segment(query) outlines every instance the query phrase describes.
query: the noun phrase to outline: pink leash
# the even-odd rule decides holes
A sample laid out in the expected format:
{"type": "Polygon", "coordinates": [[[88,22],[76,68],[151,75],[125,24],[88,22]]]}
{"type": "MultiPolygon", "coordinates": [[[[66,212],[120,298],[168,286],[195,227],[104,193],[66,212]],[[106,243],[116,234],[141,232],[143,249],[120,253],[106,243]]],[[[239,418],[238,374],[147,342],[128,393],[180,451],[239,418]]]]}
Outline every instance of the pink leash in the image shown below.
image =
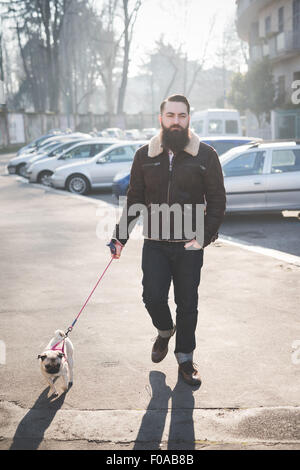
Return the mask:
{"type": "MultiPolygon", "coordinates": [[[[71,325],[67,330],[65,334],[66,338],[68,335],[72,330],[79,317],[84,309],[95,290],[99,284],[105,273],[109,267],[112,262],[114,258],[112,257],[110,261],[104,270],[102,274],[98,280],[96,284],[87,298],[84,304],[77,315],[75,319],[71,325]]],[[[57,346],[64,340],[62,340],[57,343],[50,349],[55,350],[56,350],[57,346]]],[[[62,352],[64,352],[64,343],[63,345],[62,352]]]]}

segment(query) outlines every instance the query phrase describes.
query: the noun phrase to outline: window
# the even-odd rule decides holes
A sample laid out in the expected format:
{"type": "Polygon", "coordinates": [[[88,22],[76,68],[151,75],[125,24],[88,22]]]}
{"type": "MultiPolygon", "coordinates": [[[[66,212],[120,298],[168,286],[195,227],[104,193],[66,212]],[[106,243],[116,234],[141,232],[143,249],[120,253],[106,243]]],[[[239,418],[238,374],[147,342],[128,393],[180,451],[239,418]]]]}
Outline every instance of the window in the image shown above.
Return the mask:
{"type": "Polygon", "coordinates": [[[300,31],[300,0],[293,0],[293,30],[296,31],[300,31]]]}
{"type": "Polygon", "coordinates": [[[284,75],[278,77],[277,88],[277,96],[278,104],[283,104],[285,101],[285,96],[286,92],[285,85],[285,77],[284,75]]]}
{"type": "Polygon", "coordinates": [[[112,151],[108,153],[107,157],[109,161],[113,163],[116,162],[120,162],[133,161],[134,151],[131,146],[127,146],[125,147],[121,147],[113,149],[112,151]]]}
{"type": "Polygon", "coordinates": [[[300,71],[297,71],[293,73],[293,81],[297,81],[298,79],[300,82],[300,71]]]}
{"type": "Polygon", "coordinates": [[[284,30],[284,7],[280,7],[278,11],[278,29],[279,33],[283,32],[284,30]]]}
{"type": "Polygon", "coordinates": [[[203,120],[199,120],[201,121],[196,121],[192,123],[194,129],[196,133],[203,134],[203,120]]]}
{"type": "Polygon", "coordinates": [[[208,125],[208,134],[221,134],[223,133],[223,129],[222,120],[214,119],[210,119],[208,125]]]}
{"type": "Polygon", "coordinates": [[[74,145],[74,142],[69,142],[62,145],[61,145],[56,149],[55,149],[51,152],[51,156],[59,155],[60,154],[64,151],[70,147],[74,145]]]}
{"type": "Polygon", "coordinates": [[[70,153],[71,157],[69,158],[86,158],[90,157],[91,149],[91,145],[84,145],[69,152],[67,152],[68,156],[70,153]]]}
{"type": "Polygon", "coordinates": [[[214,148],[218,154],[220,156],[229,150],[235,147],[246,144],[246,142],[244,141],[230,141],[224,140],[226,141],[205,141],[206,143],[214,148]]]}
{"type": "Polygon", "coordinates": [[[279,139],[291,139],[295,138],[296,126],[296,115],[279,115],[278,120],[278,135],[279,139]]]}
{"type": "Polygon", "coordinates": [[[278,150],[273,151],[272,158],[272,162],[271,173],[280,173],[296,171],[300,171],[300,149],[284,149],[278,150]]]}
{"type": "Polygon", "coordinates": [[[93,144],[92,147],[91,155],[94,156],[101,152],[110,146],[112,144],[97,143],[99,144],[93,144]]]}
{"type": "Polygon", "coordinates": [[[224,165],[223,170],[225,176],[240,176],[255,175],[263,173],[263,169],[265,158],[265,151],[257,151],[255,152],[250,152],[239,156],[224,165]]]}
{"type": "Polygon", "coordinates": [[[225,133],[228,134],[238,134],[238,121],[236,120],[226,120],[225,123],[225,133]]]}
{"type": "Polygon", "coordinates": [[[267,36],[271,31],[271,16],[269,16],[265,18],[265,35],[267,36]]]}
{"type": "Polygon", "coordinates": [[[259,24],[258,22],[254,22],[251,24],[250,31],[250,35],[249,40],[250,46],[258,45],[259,43],[259,24]]]}

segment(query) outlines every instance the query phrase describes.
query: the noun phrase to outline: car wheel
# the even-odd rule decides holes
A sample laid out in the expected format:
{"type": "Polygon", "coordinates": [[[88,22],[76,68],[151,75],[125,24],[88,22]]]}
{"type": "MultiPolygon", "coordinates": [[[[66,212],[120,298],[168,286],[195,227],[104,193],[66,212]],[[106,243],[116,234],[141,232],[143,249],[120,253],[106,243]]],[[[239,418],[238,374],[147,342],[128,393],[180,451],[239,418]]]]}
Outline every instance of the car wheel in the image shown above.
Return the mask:
{"type": "Polygon", "coordinates": [[[71,175],[68,179],[66,183],[66,189],[72,193],[79,194],[87,194],[90,188],[90,186],[89,182],[85,176],[77,174],[73,175],[71,175]]]}
{"type": "Polygon", "coordinates": [[[54,172],[48,171],[43,171],[38,175],[37,182],[46,186],[50,186],[50,178],[53,173],[54,172]]]}
{"type": "Polygon", "coordinates": [[[16,169],[17,174],[23,177],[26,177],[26,165],[27,164],[23,163],[19,165],[18,165],[16,169]]]}

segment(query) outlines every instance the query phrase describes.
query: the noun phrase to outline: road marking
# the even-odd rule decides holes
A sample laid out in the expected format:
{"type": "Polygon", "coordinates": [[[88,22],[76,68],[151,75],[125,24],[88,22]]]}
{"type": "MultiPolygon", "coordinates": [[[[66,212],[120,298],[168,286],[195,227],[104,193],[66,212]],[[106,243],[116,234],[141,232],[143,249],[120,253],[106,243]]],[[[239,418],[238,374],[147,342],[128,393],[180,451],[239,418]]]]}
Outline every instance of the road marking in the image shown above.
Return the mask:
{"type": "Polygon", "coordinates": [[[273,249],[263,247],[256,245],[250,245],[248,242],[228,236],[223,236],[223,235],[218,238],[219,241],[226,243],[230,245],[239,247],[249,251],[259,253],[265,256],[271,257],[290,264],[293,264],[300,267],[300,257],[286,253],[273,249]]]}

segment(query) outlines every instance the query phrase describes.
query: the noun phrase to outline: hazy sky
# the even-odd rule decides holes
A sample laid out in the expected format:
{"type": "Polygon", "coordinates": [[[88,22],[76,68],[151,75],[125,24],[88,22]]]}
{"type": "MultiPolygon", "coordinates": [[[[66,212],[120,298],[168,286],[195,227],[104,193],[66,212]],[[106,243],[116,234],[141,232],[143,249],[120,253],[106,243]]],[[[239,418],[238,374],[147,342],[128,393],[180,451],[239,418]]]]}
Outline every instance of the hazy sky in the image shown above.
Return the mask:
{"type": "Polygon", "coordinates": [[[135,27],[135,34],[133,48],[131,75],[137,70],[137,65],[141,63],[142,57],[145,53],[153,51],[156,41],[164,34],[165,40],[177,46],[183,44],[190,59],[200,59],[208,36],[211,22],[215,15],[215,24],[209,46],[209,53],[210,59],[207,63],[207,67],[211,64],[214,58],[214,52],[220,44],[224,27],[235,15],[236,7],[235,0],[144,0],[135,27]]]}

